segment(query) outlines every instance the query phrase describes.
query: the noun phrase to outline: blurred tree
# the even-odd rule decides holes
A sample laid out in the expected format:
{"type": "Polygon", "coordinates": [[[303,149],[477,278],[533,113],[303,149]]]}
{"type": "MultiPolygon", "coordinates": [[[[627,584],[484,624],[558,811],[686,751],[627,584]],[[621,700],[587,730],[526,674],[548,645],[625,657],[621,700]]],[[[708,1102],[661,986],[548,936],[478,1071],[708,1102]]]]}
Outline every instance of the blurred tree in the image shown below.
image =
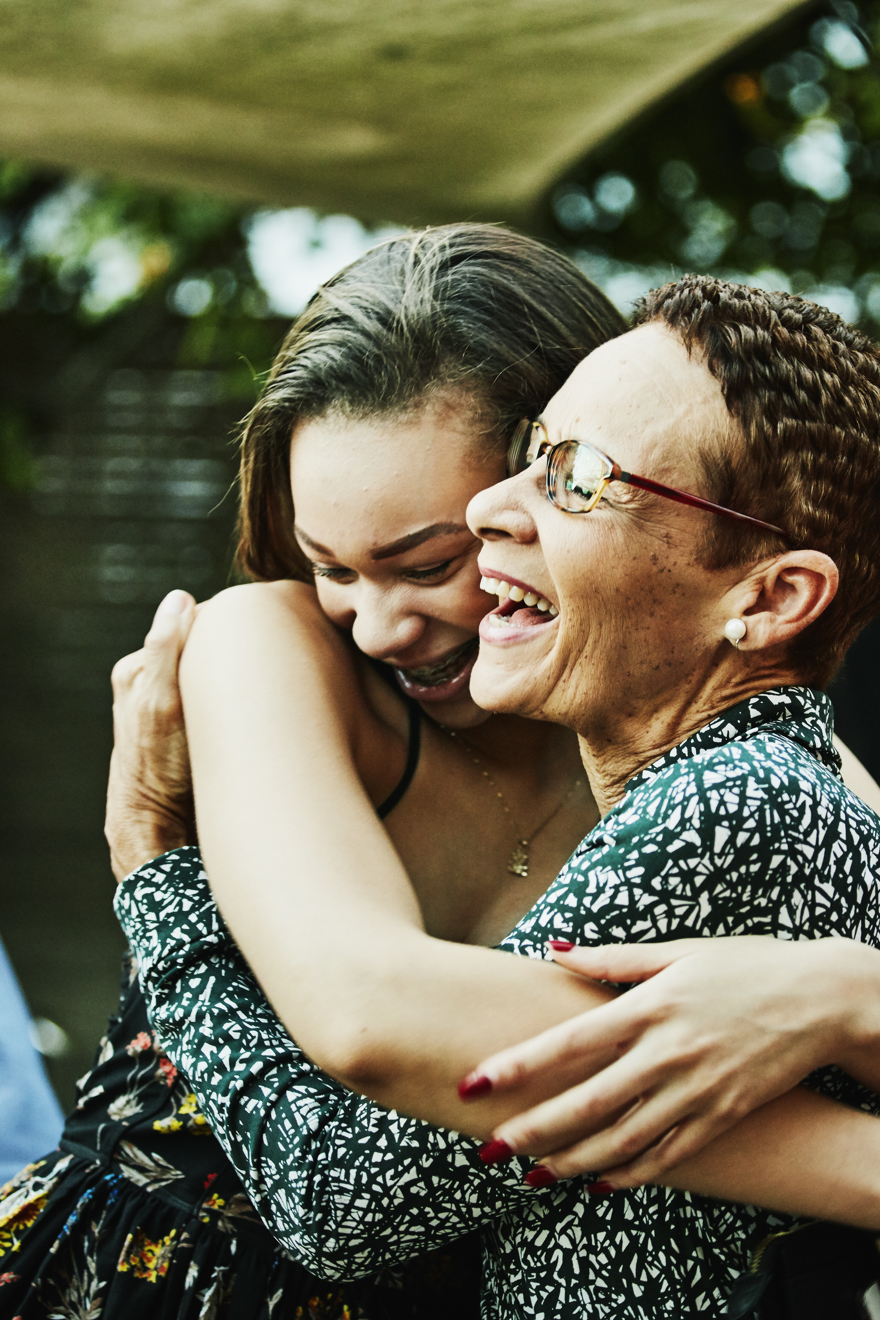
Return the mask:
{"type": "MultiPolygon", "coordinates": [[[[538,208],[536,226],[543,236],[562,245],[624,310],[642,291],[684,269],[698,269],[806,294],[876,331],[880,325],[880,83],[871,50],[880,25],[880,0],[837,1],[815,8],[705,75],[570,171],[538,208]]],[[[299,246],[297,287],[314,282],[357,254],[371,237],[345,216],[320,220],[307,212],[255,213],[209,196],[161,194],[126,182],[63,175],[8,162],[0,166],[0,382],[5,398],[0,424],[0,486],[22,489],[31,477],[27,437],[41,429],[40,411],[76,387],[85,392],[110,368],[162,337],[180,366],[218,369],[226,396],[247,403],[255,394],[255,378],[267,368],[284,326],[277,313],[297,310],[272,299],[266,272],[277,261],[279,235],[299,246]],[[45,391],[39,399],[19,389],[16,364],[35,354],[45,363],[45,391]],[[252,238],[258,231],[277,245],[261,255],[252,238]],[[329,260],[315,274],[310,263],[317,249],[329,260]]]]}
{"type": "Polygon", "coordinates": [[[621,305],[645,290],[689,268],[791,291],[825,303],[875,334],[880,324],[880,81],[873,51],[880,26],[879,0],[866,0],[861,6],[839,0],[829,6],[811,9],[782,30],[732,57],[573,169],[548,198],[542,217],[544,226],[621,305]]]}
{"type": "Polygon", "coordinates": [[[284,325],[271,312],[248,259],[246,231],[249,212],[214,198],[194,195],[165,195],[119,181],[71,177],[7,162],[0,166],[0,376],[5,402],[0,418],[0,487],[23,490],[30,482],[34,468],[29,456],[28,435],[39,430],[62,396],[66,402],[93,387],[113,366],[137,356],[149,342],[174,340],[171,356],[182,367],[209,367],[219,370],[225,396],[245,403],[255,395],[254,375],[268,366],[284,325]],[[36,357],[44,362],[44,389],[35,397],[31,372],[21,368],[36,357]]]}

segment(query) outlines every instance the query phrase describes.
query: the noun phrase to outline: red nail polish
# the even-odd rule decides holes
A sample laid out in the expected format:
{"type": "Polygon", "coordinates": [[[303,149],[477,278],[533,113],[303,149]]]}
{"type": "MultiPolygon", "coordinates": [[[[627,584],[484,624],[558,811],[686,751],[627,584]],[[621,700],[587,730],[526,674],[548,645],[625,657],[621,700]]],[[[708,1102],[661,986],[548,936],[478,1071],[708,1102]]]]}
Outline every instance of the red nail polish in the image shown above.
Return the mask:
{"type": "Polygon", "coordinates": [[[599,1180],[587,1185],[586,1190],[592,1195],[606,1195],[618,1190],[606,1180],[599,1180]]]}
{"type": "Polygon", "coordinates": [[[566,952],[573,950],[575,945],[572,941],[552,939],[547,941],[548,945],[555,951],[566,952]]]}
{"type": "Polygon", "coordinates": [[[528,1173],[523,1181],[532,1188],[540,1188],[548,1186],[558,1181],[557,1177],[548,1168],[539,1165],[528,1173]]]}
{"type": "Polygon", "coordinates": [[[472,1100],[487,1094],[493,1090],[493,1083],[487,1076],[476,1074],[471,1074],[460,1082],[458,1086],[459,1097],[463,1100],[472,1100]]]}
{"type": "Polygon", "coordinates": [[[496,1139],[486,1143],[480,1148],[479,1153],[481,1160],[486,1164],[494,1164],[510,1158],[515,1153],[505,1141],[496,1139]]]}

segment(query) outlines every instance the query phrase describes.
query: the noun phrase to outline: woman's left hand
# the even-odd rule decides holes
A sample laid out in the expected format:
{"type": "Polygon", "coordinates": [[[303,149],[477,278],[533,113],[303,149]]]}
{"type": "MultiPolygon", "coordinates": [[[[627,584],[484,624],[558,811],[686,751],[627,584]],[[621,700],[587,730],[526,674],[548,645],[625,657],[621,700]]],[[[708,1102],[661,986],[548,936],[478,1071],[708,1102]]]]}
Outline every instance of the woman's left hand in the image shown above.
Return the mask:
{"type": "Polygon", "coordinates": [[[789,1090],[819,1065],[846,1061],[846,1051],[866,1030],[864,1005],[868,1000],[876,1017],[880,997],[865,980],[880,983],[880,959],[876,951],[847,940],[786,941],[745,936],[553,951],[555,959],[568,970],[595,980],[640,983],[618,998],[488,1059],[470,1077],[475,1093],[510,1093],[551,1069],[570,1089],[502,1124],[492,1136],[515,1152],[546,1156],[541,1161],[557,1178],[598,1171],[611,1187],[625,1187],[662,1179],[664,1171],[688,1158],[751,1111],[789,1090]],[[573,1072],[588,1079],[571,1086],[573,1072]]]}

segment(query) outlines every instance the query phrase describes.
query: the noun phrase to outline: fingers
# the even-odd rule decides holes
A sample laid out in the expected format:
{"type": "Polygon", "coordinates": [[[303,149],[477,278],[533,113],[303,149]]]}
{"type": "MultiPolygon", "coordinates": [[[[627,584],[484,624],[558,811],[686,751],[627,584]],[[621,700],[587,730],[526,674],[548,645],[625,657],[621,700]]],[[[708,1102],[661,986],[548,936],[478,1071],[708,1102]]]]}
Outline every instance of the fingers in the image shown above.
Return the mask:
{"type": "Polygon", "coordinates": [[[190,594],[181,590],[174,590],[167,595],[159,605],[145,641],[145,648],[153,658],[154,665],[158,668],[174,667],[175,672],[182,651],[195,616],[196,602],[190,594]]]}
{"type": "MultiPolygon", "coordinates": [[[[542,1162],[559,1178],[567,1178],[577,1174],[601,1172],[604,1178],[610,1170],[616,1174],[615,1185],[634,1185],[624,1179],[641,1176],[642,1181],[653,1179],[661,1170],[669,1167],[670,1159],[667,1146],[671,1133],[690,1121],[693,1116],[687,1109],[693,1098],[686,1087],[677,1095],[664,1088],[660,1093],[633,1104],[611,1125],[545,1157],[542,1162]]],[[[720,1114],[714,1117],[719,1127],[723,1126],[720,1114]]]]}
{"type": "Polygon", "coordinates": [[[706,952],[709,947],[705,939],[684,939],[663,943],[646,943],[585,947],[577,946],[569,951],[553,945],[553,959],[568,970],[592,979],[615,982],[637,982],[650,978],[674,962],[697,953],[706,952]]]}
{"type": "Polygon", "coordinates": [[[142,672],[144,663],[144,651],[142,649],[121,658],[114,666],[111,672],[111,681],[114,697],[118,700],[131,686],[138,675],[142,672]]]}
{"type": "Polygon", "coordinates": [[[639,1121],[626,1127],[625,1132],[640,1133],[635,1145],[608,1147],[608,1133],[613,1131],[615,1140],[619,1139],[621,1131],[617,1121],[640,1103],[640,1097],[649,1092],[663,1073],[659,1068],[646,1071],[644,1066],[627,1055],[592,1078],[572,1087],[501,1124],[492,1135],[507,1144],[514,1152],[541,1155],[562,1150],[577,1142],[594,1142],[591,1151],[601,1153],[604,1166],[612,1163],[619,1164],[634,1157],[670,1127],[681,1116],[670,1093],[671,1083],[667,1077],[663,1093],[666,1107],[661,1127],[648,1129],[651,1115],[643,1112],[639,1121]]]}
{"type": "Polygon", "coordinates": [[[635,1187],[649,1183],[662,1181],[665,1175],[695,1155],[732,1125],[735,1118],[713,1113],[692,1117],[675,1127],[633,1161],[603,1172],[603,1178],[616,1188],[635,1187]]]}

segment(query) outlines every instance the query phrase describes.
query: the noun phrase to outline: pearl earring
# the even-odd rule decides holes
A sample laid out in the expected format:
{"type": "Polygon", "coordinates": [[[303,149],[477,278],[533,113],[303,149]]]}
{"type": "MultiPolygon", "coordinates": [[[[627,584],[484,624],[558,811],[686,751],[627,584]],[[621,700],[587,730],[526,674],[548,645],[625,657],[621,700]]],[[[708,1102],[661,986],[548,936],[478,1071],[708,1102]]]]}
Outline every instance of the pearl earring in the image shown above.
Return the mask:
{"type": "Polygon", "coordinates": [[[745,635],[747,630],[746,625],[742,619],[732,618],[726,622],[724,629],[724,635],[738,650],[740,642],[745,635]]]}

